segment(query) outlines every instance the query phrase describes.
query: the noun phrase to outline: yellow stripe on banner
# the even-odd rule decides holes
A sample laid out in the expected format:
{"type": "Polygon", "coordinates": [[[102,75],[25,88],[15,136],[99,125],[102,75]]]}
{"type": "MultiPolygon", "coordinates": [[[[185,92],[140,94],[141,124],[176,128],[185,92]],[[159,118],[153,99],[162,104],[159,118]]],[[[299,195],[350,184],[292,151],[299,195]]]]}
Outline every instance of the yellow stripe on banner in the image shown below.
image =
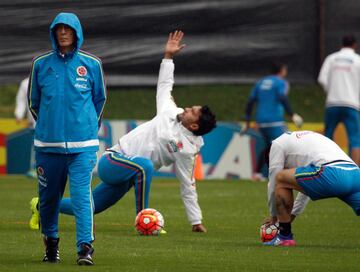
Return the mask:
{"type": "Polygon", "coordinates": [[[308,130],[317,132],[323,134],[324,130],[324,124],[322,123],[304,123],[302,127],[300,129],[296,127],[293,123],[287,123],[288,129],[291,131],[304,130],[308,130]]]}
{"type": "Polygon", "coordinates": [[[5,166],[6,164],[6,148],[2,146],[0,146],[0,166],[5,166]]]}
{"type": "Polygon", "coordinates": [[[123,163],[132,165],[138,168],[142,171],[144,184],[142,199],[142,206],[144,209],[145,205],[145,192],[147,188],[146,187],[146,175],[144,169],[139,165],[128,160],[120,159],[122,158],[115,157],[113,153],[110,153],[111,158],[115,160],[116,161],[123,162],[123,163]]]}
{"type": "Polygon", "coordinates": [[[7,118],[0,118],[0,133],[8,135],[6,134],[9,134],[18,131],[27,127],[27,121],[25,120],[19,123],[17,123],[15,119],[7,118]]]}

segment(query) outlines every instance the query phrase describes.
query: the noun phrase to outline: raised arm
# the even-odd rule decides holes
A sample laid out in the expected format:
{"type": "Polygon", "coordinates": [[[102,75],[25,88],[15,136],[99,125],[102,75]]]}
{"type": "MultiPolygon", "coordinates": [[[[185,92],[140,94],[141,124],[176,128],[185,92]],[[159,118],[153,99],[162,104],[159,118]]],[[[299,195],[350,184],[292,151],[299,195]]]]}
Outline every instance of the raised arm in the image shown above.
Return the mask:
{"type": "Polygon", "coordinates": [[[174,55],[181,51],[186,45],[185,44],[181,44],[182,39],[184,35],[185,34],[181,31],[176,30],[174,33],[170,33],[166,44],[165,46],[164,59],[172,59],[174,55]]]}
{"type": "Polygon", "coordinates": [[[182,50],[186,45],[181,43],[184,33],[181,31],[175,31],[174,33],[170,33],[167,41],[165,46],[164,55],[160,68],[158,81],[157,86],[157,93],[156,97],[157,109],[157,114],[163,112],[172,108],[176,108],[176,105],[171,95],[171,92],[173,88],[174,80],[174,69],[173,56],[182,50]]]}

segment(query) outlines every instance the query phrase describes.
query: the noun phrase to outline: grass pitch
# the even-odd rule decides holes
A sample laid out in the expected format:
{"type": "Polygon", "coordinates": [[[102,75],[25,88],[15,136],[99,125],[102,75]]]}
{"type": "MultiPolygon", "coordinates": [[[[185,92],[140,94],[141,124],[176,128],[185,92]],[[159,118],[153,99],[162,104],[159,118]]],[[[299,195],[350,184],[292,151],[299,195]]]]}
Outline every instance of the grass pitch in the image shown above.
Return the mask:
{"type": "Polygon", "coordinates": [[[208,234],[192,233],[180,198],[178,181],[169,179],[154,179],[151,191],[150,206],[157,209],[164,215],[167,234],[159,237],[142,237],[136,234],[133,225],[135,214],[133,190],[113,207],[103,213],[96,216],[96,233],[94,267],[78,267],[75,263],[76,259],[74,218],[67,216],[60,216],[60,244],[61,264],[41,264],[44,249],[42,244],[40,232],[28,230],[29,201],[37,192],[37,181],[18,176],[0,176],[0,271],[128,271],[298,271],[359,271],[360,257],[360,247],[359,220],[347,206],[336,199],[324,200],[310,203],[302,216],[297,219],[293,225],[293,229],[298,246],[294,248],[274,248],[261,246],[259,239],[259,226],[267,215],[266,200],[266,184],[246,181],[204,181],[198,183],[199,200],[203,211],[204,223],[208,229],[208,234]]]}

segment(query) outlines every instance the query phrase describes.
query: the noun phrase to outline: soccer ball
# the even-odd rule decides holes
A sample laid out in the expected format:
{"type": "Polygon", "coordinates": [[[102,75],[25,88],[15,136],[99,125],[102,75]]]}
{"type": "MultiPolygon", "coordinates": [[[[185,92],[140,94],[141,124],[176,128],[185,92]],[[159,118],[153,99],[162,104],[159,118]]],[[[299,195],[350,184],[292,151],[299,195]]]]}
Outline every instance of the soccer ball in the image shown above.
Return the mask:
{"type": "Polygon", "coordinates": [[[260,228],[260,237],[262,242],[268,242],[272,240],[278,233],[279,229],[277,225],[271,224],[262,224],[260,228]]]}
{"type": "Polygon", "coordinates": [[[144,209],[137,214],[135,221],[135,227],[139,234],[148,236],[151,235],[159,235],[164,226],[164,219],[160,212],[154,209],[148,208],[149,209],[144,209]]]}

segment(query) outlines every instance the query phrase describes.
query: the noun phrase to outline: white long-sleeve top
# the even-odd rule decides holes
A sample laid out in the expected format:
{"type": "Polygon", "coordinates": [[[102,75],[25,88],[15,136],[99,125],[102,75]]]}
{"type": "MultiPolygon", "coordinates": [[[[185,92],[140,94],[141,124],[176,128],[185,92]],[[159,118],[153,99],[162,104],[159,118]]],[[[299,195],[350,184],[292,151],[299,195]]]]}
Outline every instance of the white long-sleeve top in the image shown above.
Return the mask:
{"type": "Polygon", "coordinates": [[[21,120],[26,116],[28,120],[30,126],[35,126],[35,122],[32,116],[28,107],[28,103],[27,90],[28,90],[29,78],[25,78],[20,83],[16,98],[16,105],[14,113],[15,117],[17,120],[21,120]]]}
{"type": "Polygon", "coordinates": [[[330,55],[326,58],[322,66],[319,74],[318,81],[323,87],[327,94],[326,103],[327,107],[335,106],[350,107],[359,110],[360,108],[360,57],[352,48],[344,47],[341,50],[330,55]]]}
{"type": "MultiPolygon", "coordinates": [[[[270,151],[269,160],[269,172],[268,195],[268,204],[271,215],[276,217],[275,188],[275,177],[281,170],[307,166],[311,164],[318,166],[334,161],[341,160],[351,162],[355,164],[350,158],[335,142],[320,134],[309,131],[297,131],[290,133],[285,133],[273,141],[270,151]]],[[[302,213],[309,200],[309,197],[301,193],[299,193],[294,203],[292,214],[297,215],[302,213]]]]}
{"type": "Polygon", "coordinates": [[[156,98],[157,114],[153,119],[137,127],[119,139],[119,143],[110,149],[130,156],[140,156],[150,158],[154,165],[155,169],[175,163],[176,175],[181,183],[181,194],[189,222],[193,225],[201,223],[202,217],[201,209],[199,207],[195,181],[193,177],[193,172],[195,161],[195,156],[199,153],[200,149],[203,144],[203,138],[200,136],[196,136],[182,125],[177,119],[177,115],[183,112],[183,109],[177,107],[171,95],[174,82],[174,62],[170,59],[163,59],[160,68],[158,81],[156,98]]]}

